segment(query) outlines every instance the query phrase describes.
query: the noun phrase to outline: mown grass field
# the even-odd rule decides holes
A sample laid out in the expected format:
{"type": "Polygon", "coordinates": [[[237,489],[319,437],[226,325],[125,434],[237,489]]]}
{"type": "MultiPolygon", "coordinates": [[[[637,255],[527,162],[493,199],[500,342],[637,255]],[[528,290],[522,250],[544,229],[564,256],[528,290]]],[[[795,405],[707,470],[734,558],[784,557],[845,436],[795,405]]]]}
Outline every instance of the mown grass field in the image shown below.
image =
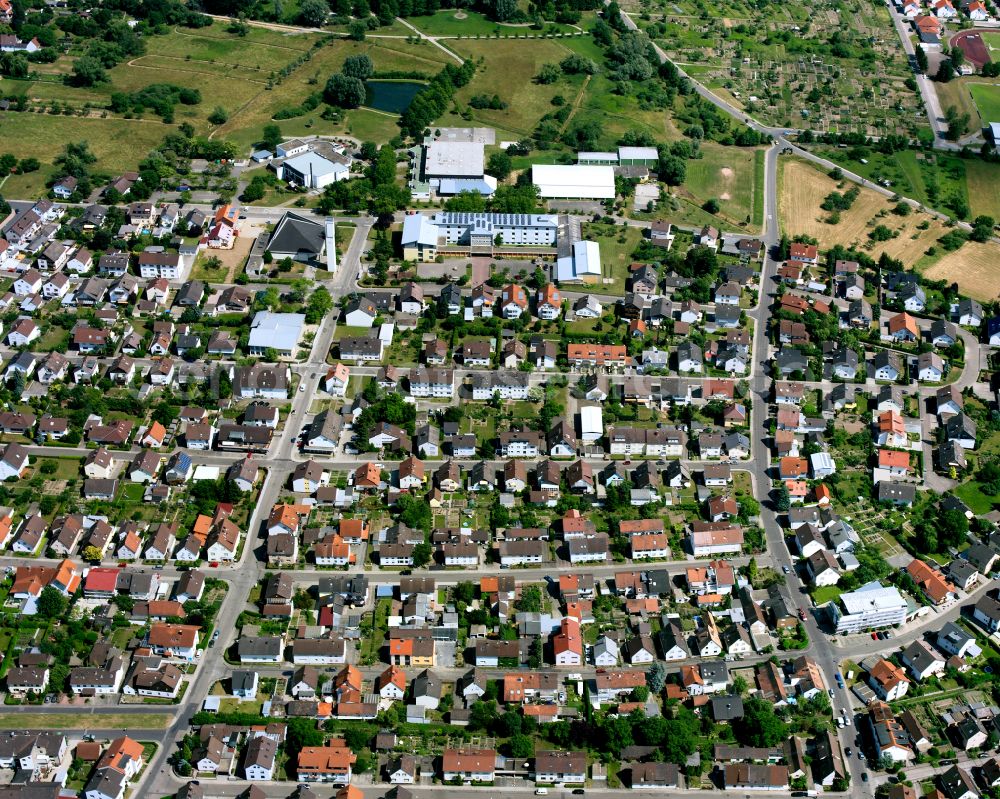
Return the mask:
{"type": "Polygon", "coordinates": [[[997,165],[973,159],[965,159],[939,152],[922,152],[907,150],[886,154],[862,148],[856,150],[826,149],[817,152],[855,173],[875,182],[888,180],[893,191],[944,212],[949,212],[948,200],[956,195],[968,204],[972,216],[983,214],[995,215],[998,199],[996,190],[982,191],[978,190],[996,175],[1000,175],[1000,169],[997,165]]]}
{"type": "MultiPolygon", "coordinates": [[[[429,76],[437,73],[448,59],[447,55],[428,43],[410,44],[403,40],[380,40],[370,39],[363,42],[338,40],[320,50],[305,64],[272,90],[265,89],[248,104],[232,115],[216,134],[243,146],[252,144],[277,111],[299,105],[314,92],[321,91],[328,77],[338,71],[348,56],[364,53],[370,56],[377,71],[412,70],[424,72],[429,76]]],[[[362,139],[373,139],[381,144],[398,134],[395,118],[364,109],[350,110],[339,123],[321,119],[319,109],[309,114],[278,122],[285,135],[350,133],[362,139]]]]}
{"type": "MultiPolygon", "coordinates": [[[[189,121],[199,133],[233,140],[240,148],[249,148],[278,110],[296,106],[322,87],[350,54],[367,53],[379,71],[418,70],[430,76],[438,72],[449,57],[430,43],[411,44],[402,39],[371,39],[361,43],[335,38],[270,90],[268,84],[282,68],[306,54],[323,34],[295,34],[250,27],[246,38],[227,33],[223,22],[199,31],[176,30],[167,35],[147,37],[147,54],[110,69],[108,82],[86,89],[66,85],[54,74],[42,74],[38,81],[0,80],[0,93],[8,96],[22,94],[48,109],[55,106],[82,110],[88,105],[93,109],[89,117],[28,113],[0,115],[0,150],[41,160],[44,169],[32,174],[9,176],[2,190],[8,196],[38,196],[51,170],[46,168],[69,141],[87,141],[98,159],[93,171],[109,174],[135,168],[140,160],[180,123],[189,121]],[[198,89],[203,100],[196,106],[176,105],[174,123],[165,124],[149,110],[139,119],[114,118],[103,111],[114,92],[134,92],[157,82],[198,89]],[[206,120],[218,105],[230,116],[226,123],[216,128],[206,120]]],[[[346,112],[339,122],[321,119],[320,110],[280,122],[284,136],[345,133],[384,144],[399,133],[395,117],[363,108],[346,112]]],[[[55,73],[71,64],[72,58],[64,57],[51,67],[55,73]]]]}
{"type": "MultiPolygon", "coordinates": [[[[558,93],[569,101],[575,96],[583,80],[582,76],[565,77],[549,85],[539,85],[533,80],[545,63],[558,63],[570,52],[556,40],[470,39],[449,41],[449,45],[458,55],[477,61],[477,72],[470,84],[459,91],[456,97],[460,104],[466,104],[472,96],[479,94],[497,95],[508,105],[504,110],[472,109],[475,123],[493,126],[517,138],[530,135],[541,117],[554,109],[551,101],[558,93]]],[[[462,124],[457,116],[450,124],[462,124]]]]}
{"type": "Polygon", "coordinates": [[[68,715],[64,712],[42,713],[17,713],[9,712],[0,714],[0,725],[8,729],[57,729],[71,726],[79,720],[79,726],[84,726],[91,730],[106,729],[161,729],[166,727],[168,723],[174,721],[171,712],[123,714],[103,714],[89,713],[82,707],[77,713],[68,715]]]}
{"type": "MultiPolygon", "coordinates": [[[[490,20],[480,13],[466,10],[444,9],[432,15],[407,18],[407,21],[424,33],[433,36],[463,36],[492,35],[497,32],[503,35],[538,34],[542,32],[531,29],[528,25],[499,24],[490,20]]],[[[576,30],[572,26],[554,23],[546,23],[543,31],[554,30],[561,32],[570,32],[576,30]]]]}
{"type": "Polygon", "coordinates": [[[966,176],[967,189],[973,216],[983,214],[991,216],[995,219],[1000,219],[1000,164],[991,162],[971,161],[967,164],[966,176]]]}
{"type": "Polygon", "coordinates": [[[829,215],[819,207],[826,196],[833,191],[845,191],[855,184],[846,184],[842,187],[824,173],[801,161],[782,159],[779,192],[779,206],[783,230],[790,235],[804,234],[816,238],[823,249],[837,244],[860,247],[876,258],[883,251],[907,264],[912,264],[926,252],[945,231],[944,225],[928,215],[915,212],[906,217],[899,217],[888,213],[893,204],[888,199],[871,190],[863,189],[851,209],[842,213],[839,224],[829,224],[825,221],[829,215]],[[872,243],[867,234],[876,224],[883,224],[900,233],[897,237],[885,242],[872,243]],[[918,226],[925,221],[929,224],[926,230],[919,230],[918,226]],[[882,211],[885,215],[875,220],[882,211]]]}
{"type": "Polygon", "coordinates": [[[979,113],[970,90],[971,84],[981,79],[974,76],[962,76],[946,83],[937,82],[934,86],[943,109],[953,106],[961,113],[968,114],[973,128],[982,124],[979,118],[979,113]]]}
{"type": "Polygon", "coordinates": [[[42,191],[47,174],[46,167],[63,149],[67,142],[87,141],[97,160],[93,171],[113,173],[131,169],[159,143],[169,128],[157,119],[136,120],[86,118],[22,113],[18,114],[0,114],[0,150],[16,153],[20,158],[35,157],[44,164],[41,171],[24,175],[10,175],[0,190],[6,197],[34,197],[42,191]]]}

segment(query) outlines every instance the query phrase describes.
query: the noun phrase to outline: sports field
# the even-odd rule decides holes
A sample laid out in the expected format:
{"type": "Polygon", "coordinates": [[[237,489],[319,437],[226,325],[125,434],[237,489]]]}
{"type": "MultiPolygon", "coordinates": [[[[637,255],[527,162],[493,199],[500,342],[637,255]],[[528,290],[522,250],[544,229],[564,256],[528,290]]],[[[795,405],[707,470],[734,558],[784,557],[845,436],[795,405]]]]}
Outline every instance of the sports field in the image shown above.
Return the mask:
{"type": "Polygon", "coordinates": [[[701,147],[702,157],[688,162],[685,182],[680,192],[682,196],[688,195],[699,206],[709,199],[717,199],[720,209],[719,217],[737,225],[744,225],[759,219],[763,209],[755,209],[756,150],[748,148],[726,147],[710,142],[704,142],[701,147]]]}
{"type": "Polygon", "coordinates": [[[984,125],[988,125],[995,122],[1000,122],[1000,85],[981,83],[974,83],[969,85],[972,96],[984,125]]]}

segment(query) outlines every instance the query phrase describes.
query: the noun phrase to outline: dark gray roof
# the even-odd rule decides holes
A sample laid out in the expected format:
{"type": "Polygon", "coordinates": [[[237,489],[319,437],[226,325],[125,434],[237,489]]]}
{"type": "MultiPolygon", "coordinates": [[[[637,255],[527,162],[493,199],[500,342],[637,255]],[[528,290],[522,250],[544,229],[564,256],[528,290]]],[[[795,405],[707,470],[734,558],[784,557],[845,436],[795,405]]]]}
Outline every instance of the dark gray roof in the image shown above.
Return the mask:
{"type": "Polygon", "coordinates": [[[268,251],[282,253],[292,253],[305,252],[317,255],[322,252],[325,242],[325,226],[320,222],[312,220],[292,212],[288,212],[283,216],[274,229],[268,242],[268,251]]]}

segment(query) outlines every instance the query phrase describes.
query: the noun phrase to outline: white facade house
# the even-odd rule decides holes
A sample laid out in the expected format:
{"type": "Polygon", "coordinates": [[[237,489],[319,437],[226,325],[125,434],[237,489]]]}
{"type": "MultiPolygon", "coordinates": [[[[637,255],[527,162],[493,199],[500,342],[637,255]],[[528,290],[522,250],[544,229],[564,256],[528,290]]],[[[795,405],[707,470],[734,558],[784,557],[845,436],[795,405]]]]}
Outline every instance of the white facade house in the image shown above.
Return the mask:
{"type": "Polygon", "coordinates": [[[884,587],[877,582],[871,582],[853,592],[842,594],[838,601],[830,605],[838,634],[855,633],[870,629],[887,627],[903,624],[907,615],[907,605],[905,600],[895,587],[884,587]]]}
{"type": "Polygon", "coordinates": [[[594,442],[600,440],[604,434],[602,410],[600,406],[582,406],[580,412],[581,440],[588,442],[594,442]]]}
{"type": "Polygon", "coordinates": [[[599,243],[591,241],[582,240],[573,243],[570,253],[557,259],[556,268],[557,279],[561,282],[597,282],[603,277],[599,243]]]}
{"type": "Polygon", "coordinates": [[[544,199],[613,199],[616,195],[613,167],[606,165],[571,165],[537,164],[532,166],[532,182],[538,187],[540,197],[544,199]]]}
{"type": "Polygon", "coordinates": [[[278,168],[280,178],[291,184],[310,189],[321,189],[335,182],[348,179],[351,171],[347,165],[333,162],[310,150],[285,161],[278,168]]]}
{"type": "Polygon", "coordinates": [[[252,320],[247,352],[251,355],[262,356],[270,349],[276,350],[280,356],[287,357],[294,355],[300,341],[305,321],[305,315],[294,313],[273,313],[269,311],[259,311],[252,320]]]}

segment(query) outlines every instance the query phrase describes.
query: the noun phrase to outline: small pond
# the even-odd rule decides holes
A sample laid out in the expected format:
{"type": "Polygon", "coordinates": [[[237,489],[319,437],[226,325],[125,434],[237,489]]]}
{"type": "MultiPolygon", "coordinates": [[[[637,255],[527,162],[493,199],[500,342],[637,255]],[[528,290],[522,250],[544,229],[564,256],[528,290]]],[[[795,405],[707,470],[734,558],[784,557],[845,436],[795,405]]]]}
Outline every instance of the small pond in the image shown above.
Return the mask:
{"type": "Polygon", "coordinates": [[[365,83],[367,92],[365,105],[380,111],[399,114],[406,110],[417,93],[424,87],[424,83],[409,81],[370,80],[365,83]]]}

